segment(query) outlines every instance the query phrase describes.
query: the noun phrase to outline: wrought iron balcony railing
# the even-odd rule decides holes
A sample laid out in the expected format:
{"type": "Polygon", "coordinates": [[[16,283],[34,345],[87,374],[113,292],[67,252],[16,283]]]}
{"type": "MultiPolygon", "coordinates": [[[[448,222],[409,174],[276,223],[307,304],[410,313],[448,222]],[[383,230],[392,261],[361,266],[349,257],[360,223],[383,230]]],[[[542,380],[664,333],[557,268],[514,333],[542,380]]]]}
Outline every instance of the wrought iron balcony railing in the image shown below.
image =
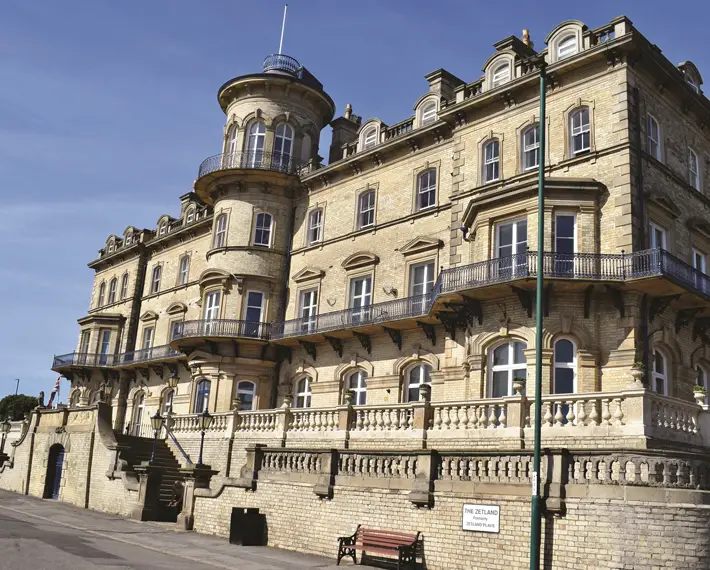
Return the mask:
{"type": "Polygon", "coordinates": [[[272,338],[284,338],[309,334],[326,332],[334,330],[358,327],[379,323],[384,323],[401,319],[424,316],[429,313],[431,302],[429,293],[370,305],[360,308],[354,308],[280,322],[272,323],[272,338]]]}
{"type": "Polygon", "coordinates": [[[132,351],[123,353],[116,356],[114,366],[121,366],[163,359],[179,356],[183,353],[174,349],[169,345],[162,345],[154,347],[132,351]]]}
{"type": "Polygon", "coordinates": [[[263,63],[263,70],[265,73],[274,71],[286,73],[294,76],[300,78],[302,73],[303,68],[299,62],[294,58],[290,56],[282,54],[270,54],[265,59],[263,63]]]}
{"type": "Polygon", "coordinates": [[[83,353],[77,352],[73,352],[64,355],[54,356],[52,369],[71,367],[109,367],[114,366],[115,356],[110,354],[83,353]]]}
{"type": "Polygon", "coordinates": [[[235,169],[253,169],[266,170],[291,174],[298,174],[304,166],[303,162],[286,153],[255,151],[241,151],[243,152],[225,153],[212,156],[204,160],[199,167],[198,179],[208,174],[219,171],[235,169]]]}
{"type": "Polygon", "coordinates": [[[176,331],[174,337],[175,339],[186,338],[218,337],[223,338],[250,338],[264,340],[269,340],[271,337],[271,323],[238,320],[232,320],[216,319],[214,320],[199,320],[185,321],[180,329],[176,331]]]}

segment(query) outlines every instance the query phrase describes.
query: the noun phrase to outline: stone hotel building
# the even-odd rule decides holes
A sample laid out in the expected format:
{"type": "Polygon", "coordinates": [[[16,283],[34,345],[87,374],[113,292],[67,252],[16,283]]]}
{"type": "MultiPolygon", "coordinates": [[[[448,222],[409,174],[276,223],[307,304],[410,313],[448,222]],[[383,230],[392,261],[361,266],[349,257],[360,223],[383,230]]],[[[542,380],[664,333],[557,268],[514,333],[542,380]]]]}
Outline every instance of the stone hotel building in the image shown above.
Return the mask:
{"type": "Polygon", "coordinates": [[[184,480],[185,498],[178,525],[228,536],[232,507],[258,507],[266,516],[269,544],[336,556],[338,537],[352,534],[358,524],[422,533],[419,562],[431,570],[485,567],[527,568],[535,357],[535,282],[537,267],[537,185],[541,121],[546,127],[545,168],[542,419],[545,568],[710,568],[710,417],[704,392],[710,371],[710,102],[703,92],[701,75],[691,60],[675,65],[624,16],[593,30],[579,21],[564,21],[534,43],[528,32],[503,39],[479,57],[484,74],[460,78],[442,68],[426,75],[411,115],[394,125],[356,115],[350,103],[341,117],[322,83],[296,59],[282,54],[266,57],[262,71],[229,79],[216,93],[225,117],[220,153],[201,162],[193,188],[150,229],[131,226],[109,237],[89,266],[96,275],[74,351],[54,358],[52,368],[70,381],[69,407],[34,412],[4,455],[0,487],[141,518],[170,518],[164,507],[171,484],[184,480]],[[462,530],[463,504],[500,505],[499,534],[462,530]],[[163,417],[154,465],[142,464],[154,434],[151,416],[163,417]],[[546,62],[547,112],[539,116],[539,66],[546,62]],[[320,132],[333,128],[327,163],[318,153],[320,132]],[[206,410],[212,424],[199,425],[206,410]]]}

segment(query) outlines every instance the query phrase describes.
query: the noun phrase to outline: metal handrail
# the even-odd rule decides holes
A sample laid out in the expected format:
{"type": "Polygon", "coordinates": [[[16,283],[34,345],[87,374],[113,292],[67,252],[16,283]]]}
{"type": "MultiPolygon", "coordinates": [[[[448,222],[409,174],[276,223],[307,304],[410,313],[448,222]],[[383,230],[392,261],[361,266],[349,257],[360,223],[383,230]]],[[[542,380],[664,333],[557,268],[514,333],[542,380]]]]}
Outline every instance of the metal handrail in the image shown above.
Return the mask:
{"type": "Polygon", "coordinates": [[[224,337],[233,338],[237,337],[250,338],[254,338],[264,340],[271,338],[271,323],[239,320],[213,319],[215,320],[197,320],[185,321],[179,329],[175,331],[174,338],[213,337],[224,337]]]}
{"type": "Polygon", "coordinates": [[[167,435],[168,435],[180,452],[183,457],[186,461],[189,466],[194,465],[188,454],[184,450],[172,431],[164,421],[163,426],[167,435]]]}
{"type": "Polygon", "coordinates": [[[392,321],[400,319],[428,315],[431,305],[431,297],[428,293],[420,295],[374,304],[359,308],[351,308],[339,311],[299,318],[281,322],[272,323],[272,338],[283,338],[312,333],[317,333],[372,324],[392,321]]]}
{"type": "Polygon", "coordinates": [[[219,171],[235,169],[253,169],[274,171],[289,174],[298,174],[306,164],[289,153],[273,152],[267,152],[259,150],[248,150],[239,152],[223,153],[209,157],[201,163],[198,173],[198,179],[208,174],[219,171]]]}
{"type": "Polygon", "coordinates": [[[115,355],[110,354],[90,353],[73,352],[62,355],[54,356],[52,368],[72,366],[80,367],[84,366],[89,367],[110,367],[114,365],[115,355]]]}
{"type": "Polygon", "coordinates": [[[282,54],[270,54],[265,59],[263,63],[263,72],[276,71],[285,72],[300,78],[302,70],[301,64],[294,58],[290,56],[282,54]]]}
{"type": "Polygon", "coordinates": [[[157,346],[118,354],[115,358],[115,362],[114,366],[119,366],[149,361],[183,355],[180,351],[174,349],[169,345],[157,346]]]}

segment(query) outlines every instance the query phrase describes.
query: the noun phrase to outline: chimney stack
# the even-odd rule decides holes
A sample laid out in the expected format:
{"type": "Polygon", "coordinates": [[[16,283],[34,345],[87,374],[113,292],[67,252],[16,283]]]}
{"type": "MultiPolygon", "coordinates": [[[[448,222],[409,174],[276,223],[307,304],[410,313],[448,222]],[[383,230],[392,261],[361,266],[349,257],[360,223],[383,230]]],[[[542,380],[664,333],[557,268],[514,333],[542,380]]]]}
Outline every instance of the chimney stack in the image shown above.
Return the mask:
{"type": "Polygon", "coordinates": [[[523,29],[522,32],[522,42],[531,49],[535,48],[534,47],[534,43],[530,38],[530,34],[528,29],[523,29]]]}

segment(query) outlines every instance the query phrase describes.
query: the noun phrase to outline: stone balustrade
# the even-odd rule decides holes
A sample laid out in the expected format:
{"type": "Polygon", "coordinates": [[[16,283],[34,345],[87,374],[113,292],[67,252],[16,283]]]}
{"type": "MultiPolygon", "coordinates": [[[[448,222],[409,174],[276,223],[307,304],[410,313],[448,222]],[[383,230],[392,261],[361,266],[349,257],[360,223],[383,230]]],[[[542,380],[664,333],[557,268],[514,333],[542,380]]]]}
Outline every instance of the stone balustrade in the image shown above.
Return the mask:
{"type": "MultiPolygon", "coordinates": [[[[325,408],[298,409],[286,407],[276,409],[241,412],[235,411],[216,414],[206,437],[236,437],[251,442],[281,440],[285,447],[310,447],[321,445],[325,437],[335,448],[346,441],[359,449],[378,449],[384,444],[410,449],[424,448],[428,439],[441,449],[483,447],[490,443],[510,449],[528,448],[532,443],[534,401],[523,395],[503,398],[474,400],[466,402],[420,402],[365,406],[344,405],[325,408]]],[[[710,412],[699,404],[662,396],[642,389],[608,393],[544,395],[542,399],[542,425],[543,445],[608,448],[628,446],[629,441],[642,442],[647,438],[710,447],[710,412]]],[[[199,433],[198,414],[172,416],[172,431],[177,434],[199,433]]]]}

